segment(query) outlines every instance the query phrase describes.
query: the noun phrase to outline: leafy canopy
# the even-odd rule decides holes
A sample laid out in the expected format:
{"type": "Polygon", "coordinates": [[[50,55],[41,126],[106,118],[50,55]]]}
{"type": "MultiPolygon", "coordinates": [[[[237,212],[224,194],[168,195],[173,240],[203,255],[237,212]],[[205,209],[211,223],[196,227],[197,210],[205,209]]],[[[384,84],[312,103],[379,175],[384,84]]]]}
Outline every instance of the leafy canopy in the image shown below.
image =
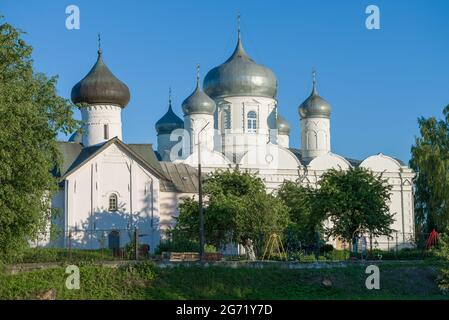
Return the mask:
{"type": "Polygon", "coordinates": [[[429,232],[433,229],[444,230],[449,226],[449,126],[449,104],[443,111],[444,118],[438,121],[435,117],[427,118],[421,117],[418,121],[420,132],[420,136],[415,139],[415,143],[411,149],[412,157],[410,163],[411,168],[418,174],[415,180],[415,217],[417,226],[421,232],[429,232]]]}
{"type": "Polygon", "coordinates": [[[375,237],[383,235],[390,235],[393,231],[390,227],[394,221],[393,214],[389,212],[389,205],[391,186],[380,176],[376,176],[366,169],[358,167],[345,171],[332,169],[324,173],[319,183],[319,189],[317,189],[317,204],[324,220],[327,220],[331,223],[325,228],[326,236],[329,237],[341,238],[350,242],[356,234],[363,233],[368,233],[375,237]]]}
{"type": "Polygon", "coordinates": [[[0,259],[7,259],[16,254],[33,238],[41,231],[50,214],[50,202],[43,199],[48,199],[53,191],[57,190],[57,182],[50,172],[58,161],[59,157],[56,141],[56,136],[58,132],[68,133],[74,130],[77,124],[72,118],[72,105],[65,99],[58,96],[56,92],[56,77],[47,78],[44,74],[34,72],[31,56],[32,49],[22,38],[23,32],[4,22],[0,15],[0,204],[0,259]]]}
{"type": "Polygon", "coordinates": [[[319,214],[316,209],[316,194],[315,189],[307,186],[303,186],[293,181],[284,181],[277,192],[279,199],[288,207],[290,223],[285,231],[285,239],[287,250],[298,250],[301,246],[313,244],[316,240],[317,231],[321,229],[322,222],[319,214]]]}
{"type": "MultiPolygon", "coordinates": [[[[265,186],[262,180],[254,174],[237,170],[228,170],[213,172],[205,182],[204,193],[206,197],[205,212],[205,231],[206,243],[213,245],[218,249],[232,241],[245,246],[251,239],[256,254],[261,254],[266,241],[272,233],[282,234],[288,223],[288,216],[287,207],[277,198],[271,194],[267,194],[265,186]]],[[[172,237],[198,239],[199,222],[198,213],[198,203],[193,199],[185,199],[180,205],[180,213],[172,237]]]]}

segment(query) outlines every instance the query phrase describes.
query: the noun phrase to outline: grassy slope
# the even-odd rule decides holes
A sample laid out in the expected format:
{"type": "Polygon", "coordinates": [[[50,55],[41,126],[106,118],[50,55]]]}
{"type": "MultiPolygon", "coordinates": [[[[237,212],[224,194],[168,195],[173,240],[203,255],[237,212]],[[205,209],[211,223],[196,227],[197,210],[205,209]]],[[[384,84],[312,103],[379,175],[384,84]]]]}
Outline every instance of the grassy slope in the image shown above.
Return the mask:
{"type": "Polygon", "coordinates": [[[365,287],[365,269],[359,266],[331,269],[288,270],[275,268],[255,269],[233,269],[217,267],[206,268],[192,267],[179,267],[171,269],[159,269],[146,265],[137,268],[115,269],[87,265],[81,266],[81,290],[69,290],[65,288],[66,275],[63,268],[36,271],[12,276],[0,275],[0,299],[34,299],[40,293],[53,288],[57,290],[57,299],[441,299],[446,297],[441,295],[434,281],[438,269],[430,265],[418,265],[408,264],[404,266],[390,265],[381,266],[381,289],[368,291],[365,287]],[[321,285],[323,277],[329,277],[334,285],[330,288],[326,288],[321,285]]]}

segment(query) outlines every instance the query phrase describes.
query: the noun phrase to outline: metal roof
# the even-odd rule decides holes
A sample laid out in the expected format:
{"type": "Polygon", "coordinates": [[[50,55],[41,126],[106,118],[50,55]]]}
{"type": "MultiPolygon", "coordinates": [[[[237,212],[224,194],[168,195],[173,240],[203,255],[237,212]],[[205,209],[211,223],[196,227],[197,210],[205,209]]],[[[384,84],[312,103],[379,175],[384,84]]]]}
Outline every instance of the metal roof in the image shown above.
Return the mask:
{"type": "Polygon", "coordinates": [[[271,98],[275,98],[277,93],[277,80],[275,74],[268,68],[257,63],[246,54],[239,34],[237,45],[231,57],[224,63],[210,70],[205,77],[203,84],[205,93],[214,99],[232,96],[258,96],[271,98]]]}
{"type": "Polygon", "coordinates": [[[95,64],[86,76],[73,87],[71,93],[71,99],[74,104],[80,103],[95,104],[99,104],[103,103],[117,105],[124,107],[127,105],[130,99],[130,93],[129,88],[112,73],[103,61],[102,56],[102,51],[99,49],[97,60],[95,64]]]}
{"type": "Polygon", "coordinates": [[[198,193],[198,171],[194,168],[186,164],[180,163],[175,163],[162,161],[160,164],[161,165],[165,175],[170,181],[169,182],[165,181],[161,184],[161,191],[169,191],[191,193],[198,193]]]}
{"type": "Polygon", "coordinates": [[[62,162],[59,167],[60,168],[54,170],[54,175],[62,180],[64,180],[67,176],[75,171],[85,163],[115,142],[134,156],[135,160],[139,161],[144,167],[161,180],[165,180],[167,179],[154,153],[150,144],[142,145],[136,144],[126,145],[116,137],[102,144],[83,148],[82,144],[71,142],[58,142],[58,146],[62,156],[62,162]]]}

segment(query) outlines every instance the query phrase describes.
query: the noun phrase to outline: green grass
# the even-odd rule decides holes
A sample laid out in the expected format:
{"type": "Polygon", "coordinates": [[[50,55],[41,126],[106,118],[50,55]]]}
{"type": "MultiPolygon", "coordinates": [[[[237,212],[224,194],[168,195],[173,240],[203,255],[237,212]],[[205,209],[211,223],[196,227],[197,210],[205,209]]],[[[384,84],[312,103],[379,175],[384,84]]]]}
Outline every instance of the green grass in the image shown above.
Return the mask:
{"type": "Polygon", "coordinates": [[[434,281],[439,268],[434,264],[425,263],[387,264],[380,265],[380,290],[366,290],[365,285],[366,276],[364,267],[355,265],[346,268],[289,270],[274,267],[261,269],[213,267],[208,268],[194,267],[178,267],[165,269],[157,268],[148,263],[142,263],[133,267],[129,266],[116,269],[91,265],[86,262],[80,266],[81,278],[81,290],[69,290],[65,288],[65,268],[61,267],[12,275],[0,274],[0,299],[34,299],[41,293],[54,288],[57,293],[57,299],[443,299],[448,298],[441,294],[434,281]],[[321,285],[323,278],[332,279],[333,286],[328,288],[321,285]]]}

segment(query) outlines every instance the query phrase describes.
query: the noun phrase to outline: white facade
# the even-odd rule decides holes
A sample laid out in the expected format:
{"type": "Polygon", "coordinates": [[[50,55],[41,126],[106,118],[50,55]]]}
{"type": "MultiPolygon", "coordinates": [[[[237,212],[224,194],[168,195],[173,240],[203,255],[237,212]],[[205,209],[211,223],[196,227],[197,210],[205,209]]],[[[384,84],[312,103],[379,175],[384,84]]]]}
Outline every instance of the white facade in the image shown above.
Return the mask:
{"type": "MultiPolygon", "coordinates": [[[[83,123],[82,143],[68,142],[60,144],[64,157],[64,164],[59,177],[61,189],[52,199],[52,207],[60,209],[61,215],[54,221],[62,232],[51,245],[96,249],[114,245],[125,246],[132,237],[132,230],[138,229],[141,236],[139,242],[148,244],[153,252],[166,230],[173,227],[181,199],[196,195],[194,169],[200,161],[204,172],[236,167],[259,174],[264,181],[269,192],[275,191],[286,180],[316,187],[322,175],[331,168],[345,170],[355,166],[360,166],[386,178],[393,187],[389,206],[395,220],[391,228],[397,231],[393,239],[380,238],[374,239],[375,247],[386,249],[395,246],[409,246],[414,240],[413,171],[396,159],[380,154],[369,157],[362,161],[352,160],[332,153],[330,105],[317,95],[315,78],[312,94],[300,107],[301,147],[296,149],[289,146],[289,126],[287,122],[279,122],[276,96],[277,80],[268,68],[258,65],[245,54],[240,38],[233,56],[205,78],[209,79],[203,93],[197,78],[197,89],[183,106],[184,122],[171,110],[171,98],[168,113],[157,123],[159,160],[157,160],[151,145],[127,145],[122,142],[121,110],[130,99],[127,87],[109,73],[95,71],[105,67],[99,50],[99,59],[90,74],[95,74],[95,81],[81,81],[82,85],[73,87],[72,96],[79,102],[110,99],[111,103],[89,103],[81,108],[83,123]],[[114,80],[119,94],[110,96],[103,84],[114,80]],[[108,77],[100,88],[94,87],[105,73],[108,77]],[[204,92],[211,92],[210,98],[204,92]]],[[[332,244],[338,248],[341,244],[337,239],[331,239],[332,244]]]]}
{"type": "Polygon", "coordinates": [[[121,113],[122,109],[121,106],[102,104],[81,108],[81,112],[83,124],[82,128],[84,132],[82,139],[82,143],[86,147],[103,143],[115,137],[116,137],[122,140],[122,130],[121,113]]]}
{"type": "Polygon", "coordinates": [[[202,150],[213,151],[214,149],[214,116],[207,114],[192,114],[184,116],[184,128],[188,131],[188,135],[185,139],[189,139],[189,144],[190,148],[189,153],[195,152],[199,143],[202,150]]]}
{"type": "Polygon", "coordinates": [[[75,170],[62,177],[63,187],[53,198],[53,208],[59,208],[60,214],[55,222],[63,233],[58,235],[57,245],[67,247],[97,249],[108,246],[108,238],[110,233],[115,230],[120,234],[120,246],[126,245],[132,238],[132,233],[135,227],[139,230],[141,243],[149,244],[152,251],[156,247],[160,239],[159,227],[161,216],[159,208],[160,188],[159,184],[160,178],[139,159],[120,143],[116,142],[104,146],[93,157],[89,158],[75,170]],[[116,199],[115,204],[111,202],[112,197],[116,199]]]}
{"type": "Polygon", "coordinates": [[[301,126],[301,146],[302,156],[305,158],[312,158],[320,156],[330,152],[331,148],[330,143],[330,119],[317,117],[311,118],[305,118],[300,120],[301,126]]]}
{"type": "Polygon", "coordinates": [[[276,118],[275,114],[276,100],[264,97],[250,97],[246,96],[242,97],[228,97],[216,101],[217,105],[217,109],[215,117],[215,126],[221,136],[222,143],[221,147],[224,153],[228,155],[235,155],[236,159],[239,159],[250,149],[266,143],[270,140],[270,129],[275,127],[276,118]]]}

